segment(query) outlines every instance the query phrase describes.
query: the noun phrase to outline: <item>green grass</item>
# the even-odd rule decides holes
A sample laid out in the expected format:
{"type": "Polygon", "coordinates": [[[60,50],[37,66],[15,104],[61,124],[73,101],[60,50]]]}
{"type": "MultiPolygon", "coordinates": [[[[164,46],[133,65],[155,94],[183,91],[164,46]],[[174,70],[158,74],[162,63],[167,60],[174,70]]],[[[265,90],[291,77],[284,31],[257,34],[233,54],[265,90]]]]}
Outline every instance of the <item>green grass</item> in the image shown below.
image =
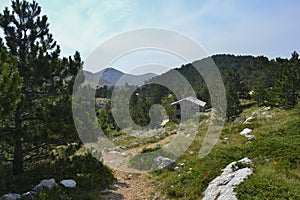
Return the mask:
{"type": "Polygon", "coordinates": [[[141,152],[141,153],[145,153],[157,151],[158,150],[162,148],[160,147],[154,147],[152,148],[143,148],[141,152]]]}
{"type": "Polygon", "coordinates": [[[273,114],[272,118],[268,119],[260,114],[262,109],[256,106],[252,106],[244,111],[242,114],[248,117],[254,112],[258,112],[257,118],[246,125],[241,122],[234,124],[227,124],[224,128],[218,143],[210,153],[204,159],[199,159],[197,153],[200,149],[206,129],[203,125],[194,142],[186,152],[177,162],[184,162],[187,168],[176,171],[161,171],[155,172],[158,190],[169,199],[183,199],[187,200],[196,199],[201,199],[203,193],[209,184],[215,177],[220,175],[222,169],[230,163],[244,157],[248,157],[254,161],[254,174],[242,184],[236,188],[238,199],[300,199],[300,118],[299,107],[289,110],[283,110],[278,108],[267,111],[268,114],[273,114]],[[245,128],[251,128],[256,138],[250,142],[243,136],[238,133],[245,128]]]}

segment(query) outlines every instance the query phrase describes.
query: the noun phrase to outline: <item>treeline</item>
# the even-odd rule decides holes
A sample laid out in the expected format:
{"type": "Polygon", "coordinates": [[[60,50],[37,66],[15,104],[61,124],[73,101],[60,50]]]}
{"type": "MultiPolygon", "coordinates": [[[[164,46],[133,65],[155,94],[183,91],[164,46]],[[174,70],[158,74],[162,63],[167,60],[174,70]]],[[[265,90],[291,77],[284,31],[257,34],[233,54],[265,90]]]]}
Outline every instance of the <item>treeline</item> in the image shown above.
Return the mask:
{"type": "MultiPolygon", "coordinates": [[[[295,106],[299,97],[300,89],[300,71],[299,56],[297,52],[293,52],[290,59],[278,58],[272,59],[262,56],[255,57],[251,56],[219,55],[215,55],[211,57],[220,71],[225,86],[227,102],[227,122],[233,121],[242,111],[241,99],[251,99],[257,102],[259,106],[269,106],[287,108],[291,108],[295,106]]],[[[132,119],[138,124],[144,126],[150,123],[149,110],[153,104],[162,104],[166,110],[169,117],[173,114],[169,104],[179,99],[167,88],[158,84],[148,84],[136,89],[135,93],[140,95],[133,95],[130,100],[130,111],[132,119]]],[[[210,96],[209,91],[203,78],[199,73],[196,68],[206,65],[210,58],[205,58],[195,65],[191,64],[183,65],[179,68],[174,69],[154,78],[148,82],[164,82],[179,87],[183,83],[174,78],[177,71],[184,76],[195,92],[197,98],[207,102],[206,108],[210,108],[210,96]]]]}

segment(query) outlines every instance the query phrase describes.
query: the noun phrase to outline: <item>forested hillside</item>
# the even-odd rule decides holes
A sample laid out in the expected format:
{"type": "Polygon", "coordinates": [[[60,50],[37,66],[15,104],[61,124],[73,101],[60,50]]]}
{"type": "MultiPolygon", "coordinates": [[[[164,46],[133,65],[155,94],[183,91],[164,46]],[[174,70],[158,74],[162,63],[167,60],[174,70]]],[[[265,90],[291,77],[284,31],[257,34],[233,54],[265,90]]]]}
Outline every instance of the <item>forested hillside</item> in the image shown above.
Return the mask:
{"type": "MultiPolygon", "coordinates": [[[[297,52],[293,52],[290,58],[283,58],[269,59],[264,56],[260,56],[256,57],[252,56],[218,55],[214,55],[211,57],[220,71],[226,88],[227,104],[227,122],[233,121],[242,112],[243,108],[240,101],[242,99],[251,99],[257,102],[261,106],[267,106],[287,108],[292,108],[296,105],[300,90],[300,69],[299,56],[297,52]]],[[[153,104],[162,104],[168,111],[168,104],[177,100],[176,96],[166,87],[156,84],[149,84],[135,89],[139,96],[133,95],[130,101],[130,107],[131,115],[135,122],[144,126],[148,124],[150,119],[148,115],[148,111],[153,104]]],[[[194,90],[197,97],[207,103],[206,107],[210,108],[210,96],[206,85],[198,70],[191,64],[186,64],[179,68],[173,69],[165,73],[150,80],[154,82],[170,80],[169,83],[180,84],[177,80],[173,80],[175,70],[182,74],[191,85],[194,90]]],[[[95,94],[99,97],[111,97],[112,88],[106,87],[100,87],[95,94]]],[[[207,58],[197,62],[197,66],[205,65],[206,60],[211,58],[207,58]]],[[[107,121],[114,121],[112,118],[107,121]]],[[[167,111],[169,114],[173,113],[167,111]]]]}

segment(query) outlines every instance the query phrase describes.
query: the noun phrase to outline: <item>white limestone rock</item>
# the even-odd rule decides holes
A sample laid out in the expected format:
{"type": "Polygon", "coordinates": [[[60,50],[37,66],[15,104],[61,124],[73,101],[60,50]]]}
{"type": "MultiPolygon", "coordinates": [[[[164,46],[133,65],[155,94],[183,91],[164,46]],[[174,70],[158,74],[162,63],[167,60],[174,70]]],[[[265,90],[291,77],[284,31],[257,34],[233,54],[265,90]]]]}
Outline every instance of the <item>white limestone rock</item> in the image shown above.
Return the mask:
{"type": "Polygon", "coordinates": [[[75,188],[77,184],[75,180],[71,179],[66,179],[64,180],[63,180],[59,183],[62,185],[67,188],[75,188]]]}
{"type": "MultiPolygon", "coordinates": [[[[214,180],[210,182],[208,187],[205,191],[203,200],[212,200],[210,199],[219,200],[237,200],[237,198],[234,193],[234,188],[246,179],[253,173],[253,169],[248,167],[243,168],[239,168],[236,164],[237,164],[237,162],[233,162],[228,165],[222,170],[222,174],[214,179],[214,180]]],[[[242,164],[252,164],[252,161],[248,158],[244,158],[238,161],[238,162],[242,164]]]]}

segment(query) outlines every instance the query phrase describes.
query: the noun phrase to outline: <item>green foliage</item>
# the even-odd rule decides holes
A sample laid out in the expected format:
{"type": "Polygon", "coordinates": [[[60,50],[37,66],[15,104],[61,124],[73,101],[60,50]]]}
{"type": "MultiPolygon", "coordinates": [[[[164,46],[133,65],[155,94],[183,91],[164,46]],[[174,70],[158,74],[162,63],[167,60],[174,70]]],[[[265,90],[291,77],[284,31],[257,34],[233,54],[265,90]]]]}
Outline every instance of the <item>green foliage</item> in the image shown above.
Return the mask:
{"type": "Polygon", "coordinates": [[[300,67],[299,56],[297,52],[293,52],[292,57],[289,59],[276,58],[275,60],[268,61],[263,63],[264,67],[261,71],[261,73],[257,76],[255,84],[253,88],[254,92],[253,98],[261,105],[265,105],[278,106],[286,108],[293,108],[297,104],[297,100],[299,96],[299,92],[300,78],[299,74],[300,72],[300,67]]]}
{"type": "Polygon", "coordinates": [[[113,89],[113,87],[109,87],[105,85],[102,87],[97,87],[95,97],[98,98],[111,98],[112,93],[113,89]]]}
{"type": "Polygon", "coordinates": [[[0,116],[12,117],[9,115],[16,109],[16,105],[18,102],[21,96],[19,92],[17,91],[20,89],[22,80],[19,75],[18,71],[17,70],[17,60],[15,57],[9,56],[6,50],[6,49],[1,47],[0,50],[0,109],[0,116]]]}
{"type": "MultiPolygon", "coordinates": [[[[20,88],[21,88],[22,80],[17,70],[17,59],[9,55],[8,54],[5,48],[0,47],[0,131],[5,134],[9,133],[9,129],[14,123],[14,115],[17,108],[17,105],[20,100],[21,96],[19,92],[20,88]]],[[[8,159],[6,155],[0,154],[3,159],[8,159]]],[[[9,138],[4,138],[7,139],[9,138]]]]}
{"type": "MultiPolygon", "coordinates": [[[[78,51],[73,57],[65,58],[59,58],[60,48],[54,40],[52,35],[49,31],[49,25],[47,21],[47,16],[41,14],[41,8],[35,1],[31,2],[16,0],[12,1],[11,9],[5,8],[0,15],[0,24],[5,36],[5,46],[9,55],[8,57],[1,49],[1,59],[9,58],[4,61],[3,77],[7,80],[10,80],[7,75],[13,76],[14,84],[18,85],[22,79],[22,87],[11,85],[11,93],[3,93],[4,97],[11,101],[15,109],[11,109],[10,125],[5,132],[7,137],[10,137],[8,144],[13,145],[15,152],[7,152],[10,156],[9,161],[13,156],[13,170],[15,174],[20,174],[23,170],[23,165],[25,161],[36,161],[41,159],[47,155],[56,144],[65,144],[79,140],[73,123],[71,109],[71,94],[75,77],[78,71],[82,66],[82,62],[78,51]]],[[[5,86],[4,92],[10,87],[5,86]]]]}
{"type": "Polygon", "coordinates": [[[143,148],[141,152],[141,153],[145,153],[157,151],[158,150],[162,148],[159,146],[158,147],[148,148],[143,148]]]}
{"type": "Polygon", "coordinates": [[[168,114],[169,119],[174,119],[176,118],[175,113],[176,115],[176,109],[175,111],[174,107],[170,104],[176,101],[176,99],[174,95],[170,94],[169,94],[165,96],[164,96],[161,101],[162,104],[166,111],[167,116],[168,114]]]}
{"type": "Polygon", "coordinates": [[[58,182],[63,179],[73,178],[77,183],[76,189],[67,189],[61,188],[49,191],[45,191],[38,195],[35,199],[55,199],[55,197],[60,197],[56,199],[67,197],[73,199],[89,199],[87,196],[94,196],[90,199],[96,199],[96,196],[92,195],[96,191],[98,191],[98,196],[101,189],[104,189],[113,183],[114,179],[112,171],[97,160],[89,153],[78,155],[75,153],[78,149],[80,145],[71,145],[67,146],[62,146],[56,149],[52,156],[52,160],[49,159],[39,163],[25,165],[27,170],[22,174],[18,176],[14,176],[9,169],[10,166],[0,166],[3,170],[0,174],[0,195],[10,192],[22,193],[30,190],[43,179],[55,178],[58,182]]]}
{"type": "Polygon", "coordinates": [[[224,72],[223,78],[225,82],[225,86],[227,103],[227,111],[226,115],[227,119],[228,122],[232,121],[238,116],[241,111],[241,109],[239,97],[239,93],[242,93],[244,89],[241,89],[242,86],[240,76],[232,70],[228,70],[224,72]]]}
{"type": "Polygon", "coordinates": [[[295,182],[291,182],[287,179],[274,170],[273,166],[269,165],[266,165],[262,168],[258,168],[256,174],[250,177],[250,179],[240,185],[236,190],[238,199],[252,200],[255,199],[257,200],[262,199],[274,199],[278,200],[287,199],[295,199],[295,200],[300,198],[299,186],[295,182]]]}

